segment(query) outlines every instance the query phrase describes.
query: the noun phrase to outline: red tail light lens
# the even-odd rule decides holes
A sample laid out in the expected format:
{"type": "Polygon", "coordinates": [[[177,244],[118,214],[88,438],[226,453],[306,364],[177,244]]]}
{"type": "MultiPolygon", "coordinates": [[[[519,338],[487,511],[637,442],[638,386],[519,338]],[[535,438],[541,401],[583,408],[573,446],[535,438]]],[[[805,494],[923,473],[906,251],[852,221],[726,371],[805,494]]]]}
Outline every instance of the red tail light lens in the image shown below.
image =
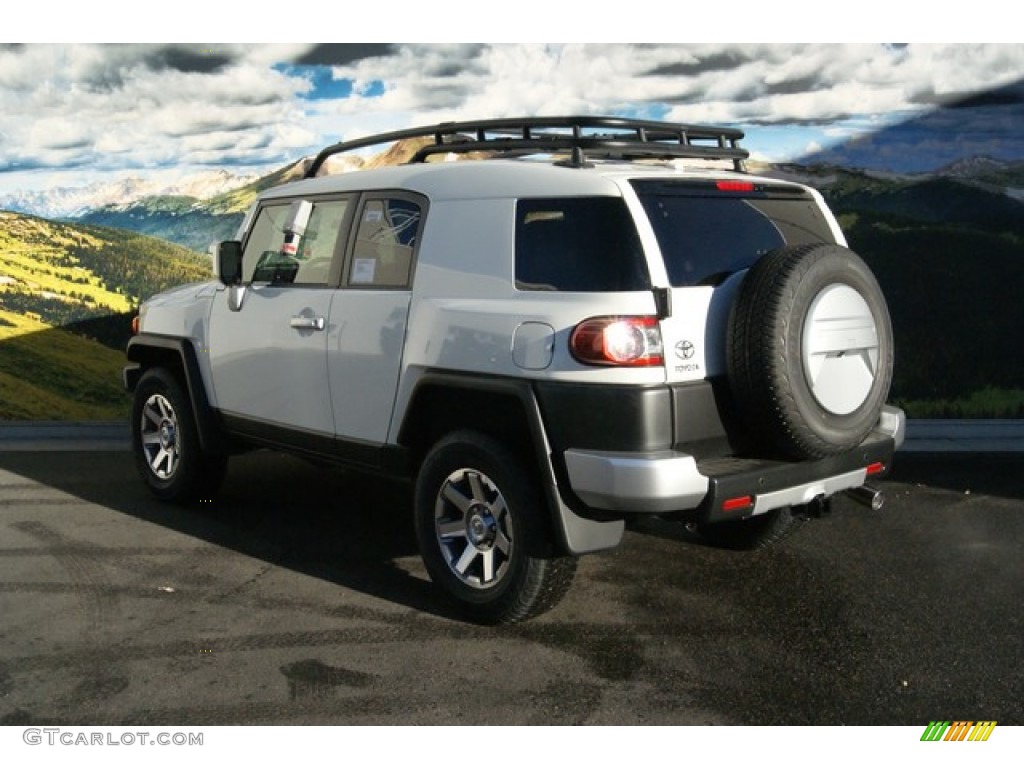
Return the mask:
{"type": "Polygon", "coordinates": [[[719,180],[716,185],[717,189],[721,191],[734,192],[752,192],[755,188],[753,182],[724,180],[719,180]]]}
{"type": "Polygon", "coordinates": [[[608,316],[588,319],[578,325],[570,336],[570,351],[577,360],[586,364],[597,365],[639,367],[662,365],[664,361],[662,340],[657,318],[652,316],[608,316]]]}

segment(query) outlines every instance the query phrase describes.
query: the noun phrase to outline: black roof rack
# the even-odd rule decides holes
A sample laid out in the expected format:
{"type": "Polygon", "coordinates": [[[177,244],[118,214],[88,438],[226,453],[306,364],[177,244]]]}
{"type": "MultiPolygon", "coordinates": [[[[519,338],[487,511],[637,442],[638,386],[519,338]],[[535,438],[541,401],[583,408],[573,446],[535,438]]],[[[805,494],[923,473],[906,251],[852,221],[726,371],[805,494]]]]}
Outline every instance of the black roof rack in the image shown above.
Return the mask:
{"type": "Polygon", "coordinates": [[[742,172],[749,152],[738,145],[744,135],[742,131],[727,127],[692,125],[614,117],[577,116],[571,117],[504,118],[479,121],[449,122],[379,134],[332,145],[322,150],[314,159],[306,171],[305,178],[314,178],[329,156],[377,145],[407,139],[432,137],[434,142],[418,150],[409,162],[424,162],[429,156],[440,153],[463,153],[482,151],[516,154],[544,153],[569,151],[571,155],[567,164],[574,167],[584,167],[587,158],[683,158],[731,160],[736,170],[742,172]]]}

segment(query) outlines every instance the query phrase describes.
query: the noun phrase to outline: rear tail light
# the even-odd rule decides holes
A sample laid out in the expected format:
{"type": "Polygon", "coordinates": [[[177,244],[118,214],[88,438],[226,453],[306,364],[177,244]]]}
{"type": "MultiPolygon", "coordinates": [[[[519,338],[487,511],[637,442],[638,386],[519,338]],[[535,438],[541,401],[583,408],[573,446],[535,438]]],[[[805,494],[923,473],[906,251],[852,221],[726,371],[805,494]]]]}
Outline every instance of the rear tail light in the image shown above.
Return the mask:
{"type": "Polygon", "coordinates": [[[652,316],[606,316],[587,319],[575,327],[570,337],[570,351],[577,360],[583,363],[593,365],[638,367],[662,365],[664,361],[662,340],[657,318],[652,316]]]}

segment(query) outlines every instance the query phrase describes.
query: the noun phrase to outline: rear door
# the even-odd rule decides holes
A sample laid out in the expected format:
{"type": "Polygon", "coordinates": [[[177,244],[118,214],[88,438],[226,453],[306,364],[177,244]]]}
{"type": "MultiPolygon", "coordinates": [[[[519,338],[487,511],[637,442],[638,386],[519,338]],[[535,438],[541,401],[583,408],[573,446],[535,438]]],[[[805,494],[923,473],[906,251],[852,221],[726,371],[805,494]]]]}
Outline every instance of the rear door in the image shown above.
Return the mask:
{"type": "Polygon", "coordinates": [[[835,241],[835,235],[817,200],[803,188],[788,184],[770,184],[731,180],[634,180],[632,184],[656,238],[663,260],[672,302],[672,315],[661,323],[668,381],[681,382],[725,375],[728,316],[745,273],[761,256],[786,245],[835,241]]]}
{"type": "Polygon", "coordinates": [[[337,436],[342,440],[367,447],[385,443],[397,390],[404,348],[415,261],[426,209],[426,201],[418,196],[398,191],[365,193],[360,202],[353,226],[355,233],[350,255],[345,263],[341,287],[331,304],[326,363],[337,436]]]}

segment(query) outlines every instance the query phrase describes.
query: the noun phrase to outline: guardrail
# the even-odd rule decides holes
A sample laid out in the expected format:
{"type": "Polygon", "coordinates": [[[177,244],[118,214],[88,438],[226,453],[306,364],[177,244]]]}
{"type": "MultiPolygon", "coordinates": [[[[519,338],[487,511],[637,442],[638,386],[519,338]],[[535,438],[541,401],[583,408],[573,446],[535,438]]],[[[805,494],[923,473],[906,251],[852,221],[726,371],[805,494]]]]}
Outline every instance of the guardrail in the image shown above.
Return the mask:
{"type": "Polygon", "coordinates": [[[921,420],[908,420],[906,441],[902,450],[908,452],[1024,452],[1024,420],[962,420],[958,419],[940,420],[921,420]]]}

